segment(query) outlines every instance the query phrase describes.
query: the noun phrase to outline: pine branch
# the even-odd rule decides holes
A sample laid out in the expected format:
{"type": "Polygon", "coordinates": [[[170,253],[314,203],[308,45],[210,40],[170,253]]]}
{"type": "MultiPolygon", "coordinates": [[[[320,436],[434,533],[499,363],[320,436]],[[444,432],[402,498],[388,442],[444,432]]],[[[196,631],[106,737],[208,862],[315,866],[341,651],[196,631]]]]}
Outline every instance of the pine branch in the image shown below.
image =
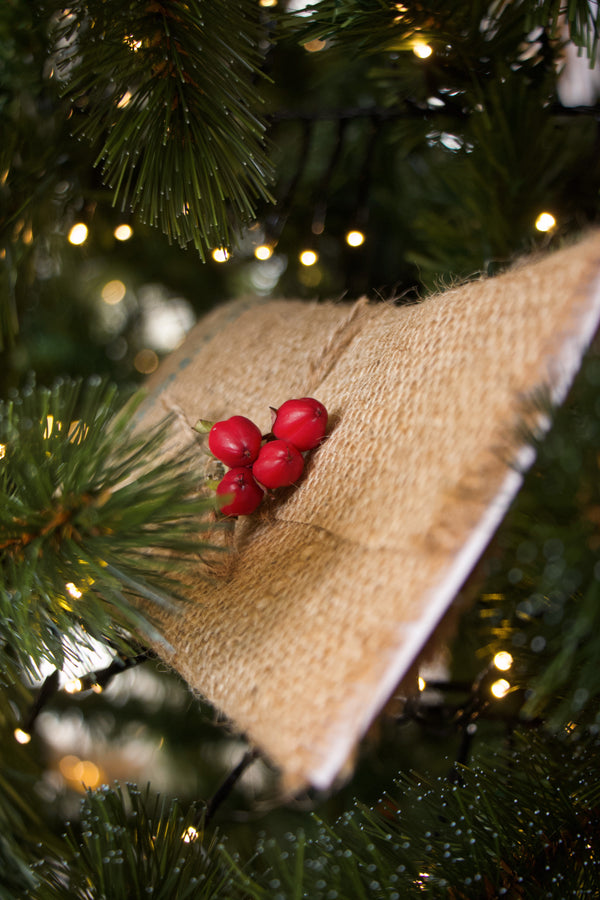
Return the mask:
{"type": "Polygon", "coordinates": [[[428,41],[441,50],[448,43],[461,46],[464,53],[483,56],[479,49],[508,38],[516,48],[511,31],[518,27],[522,41],[536,27],[545,28],[552,40],[561,39],[560,25],[565,22],[572,42],[586,50],[591,62],[596,58],[600,11],[586,0],[569,0],[566,4],[558,0],[516,0],[510,3],[491,4],[485,0],[458,6],[444,2],[421,4],[400,4],[383,0],[321,0],[302,13],[302,18],[291,14],[284,18],[287,27],[303,43],[314,40],[327,40],[358,52],[369,53],[385,50],[411,50],[416,40],[428,41]]]}
{"type": "Polygon", "coordinates": [[[259,841],[258,852],[264,858],[259,870],[252,873],[253,881],[247,895],[267,900],[274,892],[286,900],[304,896],[320,900],[333,896],[391,900],[422,895],[459,898],[511,896],[536,900],[541,896],[579,897],[594,893],[597,881],[598,823],[600,804],[598,738],[589,736],[578,741],[548,740],[530,733],[519,740],[519,749],[500,752],[470,768],[462,767],[460,783],[443,777],[431,781],[417,776],[400,778],[395,791],[371,809],[358,804],[331,826],[317,819],[317,835],[307,840],[302,833],[286,835],[286,842],[259,841]]]}
{"type": "Polygon", "coordinates": [[[167,429],[165,423],[146,436],[135,435],[131,427],[132,405],[120,410],[115,389],[98,380],[86,384],[64,381],[49,390],[36,388],[0,406],[0,441],[3,457],[0,461],[0,565],[3,578],[0,590],[0,657],[34,673],[44,659],[61,669],[66,652],[64,636],[70,637],[76,645],[94,638],[112,641],[118,650],[131,655],[136,643],[161,639],[152,622],[152,608],[173,606],[179,596],[177,572],[204,550],[201,523],[212,503],[199,495],[199,485],[188,460],[166,461],[160,457],[167,429]]]}
{"type": "Polygon", "coordinates": [[[76,130],[99,148],[97,157],[116,204],[138,210],[142,221],[160,226],[170,239],[184,246],[192,243],[204,258],[207,248],[231,246],[233,231],[254,218],[257,200],[269,200],[270,166],[262,146],[265,127],[259,115],[261,101],[258,91],[260,56],[257,48],[260,38],[257,4],[250,0],[152,2],[126,5],[93,0],[73,3],[60,19],[56,39],[58,69],[67,80],[67,91],[77,111],[76,130]]]}
{"type": "Polygon", "coordinates": [[[92,898],[118,900],[144,896],[149,893],[157,900],[207,900],[230,896],[231,875],[216,847],[215,837],[205,843],[203,835],[194,825],[197,810],[193,807],[185,814],[177,802],[151,796],[149,791],[142,793],[133,786],[112,788],[105,787],[96,793],[89,792],[82,804],[80,830],[70,829],[64,853],[50,859],[40,869],[45,882],[38,889],[35,900],[88,900],[92,898]]]}

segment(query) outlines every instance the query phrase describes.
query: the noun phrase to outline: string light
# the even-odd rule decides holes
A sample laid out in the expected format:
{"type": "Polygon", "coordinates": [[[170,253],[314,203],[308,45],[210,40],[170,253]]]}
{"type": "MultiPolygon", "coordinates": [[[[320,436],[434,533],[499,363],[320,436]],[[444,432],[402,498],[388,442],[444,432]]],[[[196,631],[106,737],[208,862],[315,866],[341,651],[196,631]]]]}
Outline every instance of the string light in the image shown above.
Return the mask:
{"type": "Polygon", "coordinates": [[[17,742],[23,745],[28,744],[31,740],[31,736],[32,735],[20,728],[16,728],[13,733],[15,738],[17,742]]]}
{"type": "Polygon", "coordinates": [[[513,658],[511,654],[507,651],[499,651],[494,657],[493,662],[496,668],[502,671],[508,671],[511,667],[513,663],[513,658]]]}
{"type": "Polygon", "coordinates": [[[123,223],[115,228],[114,233],[114,237],[118,240],[122,242],[129,240],[133,234],[133,229],[129,224],[123,223]]]}
{"type": "Polygon", "coordinates": [[[82,597],[82,592],[78,589],[74,583],[70,582],[65,585],[66,589],[70,596],[74,598],[74,599],[78,599],[82,597]]]}
{"type": "Polygon", "coordinates": [[[102,300],[109,305],[116,305],[122,301],[126,293],[126,287],[124,283],[117,278],[106,283],[103,287],[101,292],[102,300]]]}
{"type": "Polygon", "coordinates": [[[540,213],[536,219],[535,224],[536,229],[541,232],[547,232],[553,229],[556,225],[556,218],[550,213],[546,211],[541,213],[540,213]]]}
{"type": "Polygon", "coordinates": [[[182,841],[189,844],[194,842],[198,839],[199,835],[199,831],[194,827],[190,825],[184,831],[182,835],[182,841]]]}
{"type": "Polygon", "coordinates": [[[352,247],[359,247],[364,243],[365,239],[365,235],[361,231],[357,230],[350,230],[346,235],[345,239],[348,245],[352,247]]]}
{"type": "Polygon", "coordinates": [[[73,245],[81,245],[87,240],[88,234],[88,228],[84,223],[80,222],[73,225],[68,234],[68,241],[73,245]]]}
{"type": "Polygon", "coordinates": [[[421,59],[425,59],[431,56],[433,52],[433,48],[424,41],[420,40],[416,40],[413,45],[413,52],[417,57],[421,59]]]}
{"type": "Polygon", "coordinates": [[[6,445],[4,444],[0,444],[0,459],[2,459],[5,457],[6,453],[6,445]]]}
{"type": "Polygon", "coordinates": [[[63,757],[59,763],[59,768],[62,775],[76,787],[81,790],[85,787],[93,789],[100,783],[101,777],[100,770],[96,764],[89,760],[81,760],[77,756],[69,754],[63,757]]]}
{"type": "Polygon", "coordinates": [[[66,693],[73,694],[78,693],[82,691],[83,687],[82,681],[79,679],[73,679],[65,684],[64,689],[66,693]]]}
{"type": "Polygon", "coordinates": [[[418,679],[418,688],[420,692],[424,691],[426,687],[426,683],[425,679],[421,676],[419,676],[418,679]]]}
{"type": "Polygon", "coordinates": [[[259,4],[261,7],[268,8],[276,7],[278,0],[259,0],[259,4]]]}
{"type": "Polygon", "coordinates": [[[132,51],[137,52],[142,46],[142,40],[136,40],[133,35],[128,35],[123,38],[123,43],[127,45],[132,51]]]}
{"type": "Polygon", "coordinates": [[[273,253],[273,249],[269,245],[263,244],[256,247],[254,251],[254,254],[257,259],[262,261],[270,259],[273,253]]]}
{"type": "Polygon", "coordinates": [[[119,100],[117,104],[117,108],[121,109],[126,107],[132,99],[132,95],[130,91],[126,91],[119,100]]]}
{"type": "Polygon", "coordinates": [[[315,251],[311,250],[305,250],[300,253],[299,258],[302,265],[309,267],[315,264],[318,259],[318,255],[315,251]]]}
{"type": "Polygon", "coordinates": [[[212,253],[213,260],[219,263],[225,263],[229,258],[229,254],[226,248],[216,248],[212,253]]]}
{"type": "Polygon", "coordinates": [[[315,39],[305,43],[304,48],[307,52],[311,53],[318,52],[324,49],[326,45],[326,41],[319,39],[315,39]]]}
{"type": "Polygon", "coordinates": [[[62,429],[62,423],[54,418],[52,414],[48,414],[46,417],[46,421],[45,428],[43,435],[43,439],[48,439],[52,434],[55,429],[59,433],[62,429]]]}
{"type": "Polygon", "coordinates": [[[159,363],[158,357],[155,351],[146,348],[139,351],[134,358],[134,368],[142,374],[150,374],[155,371],[159,363]]]}
{"type": "Polygon", "coordinates": [[[492,684],[490,689],[493,696],[498,699],[501,699],[506,696],[511,687],[509,682],[505,679],[499,679],[492,684]]]}

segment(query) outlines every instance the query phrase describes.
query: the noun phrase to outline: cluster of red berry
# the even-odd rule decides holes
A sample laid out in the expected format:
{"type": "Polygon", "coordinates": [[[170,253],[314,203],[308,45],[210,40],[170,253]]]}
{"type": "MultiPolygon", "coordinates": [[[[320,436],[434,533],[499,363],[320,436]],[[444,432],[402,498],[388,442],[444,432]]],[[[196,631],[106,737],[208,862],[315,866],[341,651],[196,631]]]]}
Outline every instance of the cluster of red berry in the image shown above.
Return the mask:
{"type": "Polygon", "coordinates": [[[250,514],[257,508],[264,496],[264,489],[273,489],[292,485],[300,476],[304,467],[303,453],[317,447],[325,436],[328,414],[323,404],[312,398],[286,400],[274,413],[272,433],[264,437],[257,426],[245,416],[233,416],[226,420],[215,423],[210,430],[208,440],[209,447],[214,456],[230,468],[216,488],[217,496],[229,498],[220,508],[222,513],[228,516],[250,514]]]}

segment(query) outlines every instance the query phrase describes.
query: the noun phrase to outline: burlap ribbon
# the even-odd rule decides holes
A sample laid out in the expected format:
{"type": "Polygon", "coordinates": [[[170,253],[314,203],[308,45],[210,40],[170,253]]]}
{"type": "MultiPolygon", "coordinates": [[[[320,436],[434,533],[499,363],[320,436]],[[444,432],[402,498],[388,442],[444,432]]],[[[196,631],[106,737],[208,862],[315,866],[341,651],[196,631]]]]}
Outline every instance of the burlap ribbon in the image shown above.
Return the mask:
{"type": "Polygon", "coordinates": [[[530,414],[525,401],[543,385],[561,400],[595,331],[600,311],[600,237],[595,233],[574,246],[524,263],[497,277],[476,281],[411,305],[243,300],[221,307],[204,318],[150,380],[144,409],[145,423],[175,412],[170,453],[192,443],[197,447],[199,478],[208,463],[206,445],[191,428],[198,418],[221,419],[237,413],[250,417],[266,432],[270,427],[270,408],[291,397],[315,396],[329,408],[332,424],[328,439],[311,457],[299,487],[279,492],[253,515],[236,521],[226,562],[215,568],[201,563],[187,590],[193,601],[183,614],[165,621],[165,635],[176,651],[166,660],[279,767],[288,786],[329,786],[374,718],[425,646],[495,529],[521,482],[517,468],[531,461],[516,437],[518,424],[530,414]]]}

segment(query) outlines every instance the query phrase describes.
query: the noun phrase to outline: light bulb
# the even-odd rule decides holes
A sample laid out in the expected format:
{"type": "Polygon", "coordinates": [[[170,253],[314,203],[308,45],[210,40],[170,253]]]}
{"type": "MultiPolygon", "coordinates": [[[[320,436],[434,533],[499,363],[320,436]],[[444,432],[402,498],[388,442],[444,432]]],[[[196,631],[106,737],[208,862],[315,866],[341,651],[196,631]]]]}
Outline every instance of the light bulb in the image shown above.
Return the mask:
{"type": "Polygon", "coordinates": [[[541,232],[547,232],[553,229],[556,225],[556,219],[550,212],[541,212],[536,219],[535,224],[536,229],[541,232]]]}
{"type": "Polygon", "coordinates": [[[494,657],[493,661],[496,668],[502,671],[508,671],[511,667],[513,663],[513,658],[511,654],[507,651],[499,651],[494,657]]]}
{"type": "Polygon", "coordinates": [[[17,742],[24,745],[31,741],[31,736],[32,735],[20,728],[16,728],[14,731],[14,736],[17,742]]]}
{"type": "Polygon", "coordinates": [[[212,257],[214,261],[221,263],[226,262],[229,258],[228,251],[224,248],[216,248],[212,253],[212,257]]]}
{"type": "Polygon", "coordinates": [[[299,257],[301,264],[308,267],[313,265],[318,261],[318,256],[316,252],[312,250],[305,250],[301,252],[299,257]]]}
{"type": "Polygon", "coordinates": [[[492,684],[490,689],[493,696],[498,699],[501,699],[506,696],[511,686],[509,682],[505,679],[499,679],[492,684]]]}
{"type": "Polygon", "coordinates": [[[199,835],[199,831],[194,827],[190,825],[183,831],[182,838],[183,842],[188,843],[193,843],[198,839],[199,835]]]}
{"type": "Polygon", "coordinates": [[[115,228],[114,233],[114,237],[118,240],[123,242],[129,240],[133,234],[133,229],[129,224],[123,223],[115,228]]]}
{"type": "Polygon", "coordinates": [[[103,287],[101,292],[102,300],[109,305],[116,305],[122,301],[125,296],[127,290],[125,284],[117,278],[106,283],[103,287]]]}
{"type": "Polygon", "coordinates": [[[80,245],[84,243],[88,236],[88,227],[83,223],[80,222],[73,225],[68,234],[68,241],[74,245],[80,245]]]}
{"type": "Polygon", "coordinates": [[[272,256],[273,250],[271,247],[265,244],[263,244],[256,247],[254,251],[255,257],[259,260],[268,260],[272,256]]]}
{"type": "Polygon", "coordinates": [[[413,43],[413,53],[418,57],[422,59],[428,58],[433,52],[433,48],[424,41],[418,40],[413,43]]]}
{"type": "Polygon", "coordinates": [[[361,231],[357,230],[350,230],[346,235],[346,241],[348,245],[352,247],[356,247],[360,246],[364,243],[365,239],[365,235],[361,231]]]}

